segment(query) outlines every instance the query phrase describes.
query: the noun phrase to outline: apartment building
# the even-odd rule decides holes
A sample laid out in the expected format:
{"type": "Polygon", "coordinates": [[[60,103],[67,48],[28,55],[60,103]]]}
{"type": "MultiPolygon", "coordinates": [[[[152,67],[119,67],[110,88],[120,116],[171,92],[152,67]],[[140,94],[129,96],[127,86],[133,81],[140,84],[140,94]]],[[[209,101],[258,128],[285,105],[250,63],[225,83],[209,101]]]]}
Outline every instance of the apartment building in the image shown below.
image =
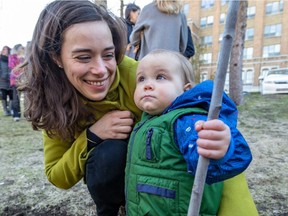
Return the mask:
{"type": "MultiPolygon", "coordinates": [[[[288,68],[288,0],[248,0],[247,18],[247,22],[245,38],[245,47],[243,53],[243,66],[242,75],[243,85],[255,87],[259,85],[259,76],[265,74],[269,69],[276,68],[288,68]]],[[[194,42],[202,47],[199,51],[201,62],[200,69],[200,80],[212,78],[216,71],[219,52],[221,48],[222,37],[224,30],[226,17],[229,4],[229,0],[186,0],[184,11],[187,17],[188,24],[192,30],[193,38],[194,42]]]]}

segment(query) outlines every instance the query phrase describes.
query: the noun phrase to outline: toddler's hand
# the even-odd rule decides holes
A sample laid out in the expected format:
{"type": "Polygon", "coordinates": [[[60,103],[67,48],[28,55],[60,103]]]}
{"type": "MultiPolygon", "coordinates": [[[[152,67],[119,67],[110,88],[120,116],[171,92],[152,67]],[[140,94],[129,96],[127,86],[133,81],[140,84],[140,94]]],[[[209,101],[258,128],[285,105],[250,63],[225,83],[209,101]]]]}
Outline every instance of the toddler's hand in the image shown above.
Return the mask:
{"type": "Polygon", "coordinates": [[[198,146],[198,151],[199,155],[201,155],[206,158],[215,159],[221,159],[226,153],[228,149],[230,143],[231,137],[230,128],[220,120],[218,119],[213,119],[215,120],[205,121],[197,121],[195,124],[195,128],[198,133],[198,138],[196,142],[198,146]]]}

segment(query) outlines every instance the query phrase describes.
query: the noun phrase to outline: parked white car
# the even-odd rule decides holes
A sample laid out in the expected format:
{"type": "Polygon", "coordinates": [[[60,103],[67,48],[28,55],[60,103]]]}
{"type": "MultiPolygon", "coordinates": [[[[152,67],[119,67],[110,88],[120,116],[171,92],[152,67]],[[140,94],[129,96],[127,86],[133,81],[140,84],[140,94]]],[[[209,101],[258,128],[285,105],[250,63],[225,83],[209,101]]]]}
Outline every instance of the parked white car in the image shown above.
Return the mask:
{"type": "Polygon", "coordinates": [[[260,83],[260,91],[262,95],[270,94],[287,93],[288,93],[288,68],[277,68],[279,69],[275,69],[268,71],[268,73],[263,77],[259,77],[260,83]]]}

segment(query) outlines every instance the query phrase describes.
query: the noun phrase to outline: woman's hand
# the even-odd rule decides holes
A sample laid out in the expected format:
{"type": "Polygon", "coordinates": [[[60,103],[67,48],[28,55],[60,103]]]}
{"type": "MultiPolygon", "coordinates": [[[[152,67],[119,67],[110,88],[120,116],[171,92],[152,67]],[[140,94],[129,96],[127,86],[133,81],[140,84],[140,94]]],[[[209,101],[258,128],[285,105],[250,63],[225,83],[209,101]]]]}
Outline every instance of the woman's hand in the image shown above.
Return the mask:
{"type": "Polygon", "coordinates": [[[96,122],[88,129],[95,134],[103,140],[110,139],[127,139],[129,136],[131,131],[132,131],[134,123],[134,118],[133,114],[129,111],[122,111],[116,110],[118,111],[112,111],[106,114],[96,122]]]}
{"type": "Polygon", "coordinates": [[[196,142],[198,146],[198,151],[199,155],[201,155],[206,158],[215,159],[220,159],[225,156],[230,144],[231,136],[230,128],[220,120],[216,119],[215,120],[205,121],[207,122],[201,121],[197,121],[195,124],[195,128],[198,133],[198,138],[196,142]]]}

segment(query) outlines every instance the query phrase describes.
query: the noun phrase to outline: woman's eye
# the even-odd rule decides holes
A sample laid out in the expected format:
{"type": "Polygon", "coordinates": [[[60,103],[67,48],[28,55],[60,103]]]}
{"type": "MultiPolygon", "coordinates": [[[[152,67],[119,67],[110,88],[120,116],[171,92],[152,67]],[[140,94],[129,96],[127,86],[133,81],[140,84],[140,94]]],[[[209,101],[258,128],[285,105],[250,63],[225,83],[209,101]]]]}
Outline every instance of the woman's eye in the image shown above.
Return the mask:
{"type": "Polygon", "coordinates": [[[83,61],[88,61],[92,58],[89,56],[85,56],[87,55],[83,56],[80,56],[76,57],[78,60],[83,61]]]}
{"type": "Polygon", "coordinates": [[[115,57],[115,56],[114,52],[112,52],[105,54],[103,57],[106,59],[111,59],[115,57]]]}

